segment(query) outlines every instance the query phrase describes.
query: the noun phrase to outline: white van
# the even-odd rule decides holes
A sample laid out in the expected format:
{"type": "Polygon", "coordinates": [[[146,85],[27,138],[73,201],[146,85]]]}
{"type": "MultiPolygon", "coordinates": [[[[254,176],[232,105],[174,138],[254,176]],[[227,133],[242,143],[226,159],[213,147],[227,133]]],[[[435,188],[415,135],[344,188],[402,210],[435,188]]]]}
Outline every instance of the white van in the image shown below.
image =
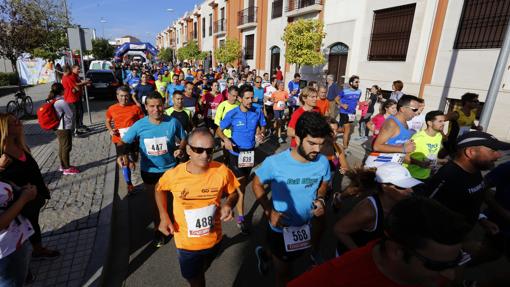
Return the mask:
{"type": "Polygon", "coordinates": [[[102,60],[95,60],[90,63],[89,70],[111,70],[112,64],[110,61],[102,60]]]}

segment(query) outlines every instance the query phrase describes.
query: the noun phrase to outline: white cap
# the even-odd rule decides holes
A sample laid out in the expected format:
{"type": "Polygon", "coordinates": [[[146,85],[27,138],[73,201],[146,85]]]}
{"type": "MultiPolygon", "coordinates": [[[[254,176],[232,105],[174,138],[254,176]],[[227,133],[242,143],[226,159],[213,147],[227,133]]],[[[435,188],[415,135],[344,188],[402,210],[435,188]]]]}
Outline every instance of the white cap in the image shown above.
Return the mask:
{"type": "Polygon", "coordinates": [[[385,183],[392,184],[399,187],[406,188],[410,188],[417,185],[423,183],[418,180],[413,178],[407,169],[401,165],[397,163],[389,162],[378,167],[376,171],[376,176],[375,180],[379,183],[385,183]]]}

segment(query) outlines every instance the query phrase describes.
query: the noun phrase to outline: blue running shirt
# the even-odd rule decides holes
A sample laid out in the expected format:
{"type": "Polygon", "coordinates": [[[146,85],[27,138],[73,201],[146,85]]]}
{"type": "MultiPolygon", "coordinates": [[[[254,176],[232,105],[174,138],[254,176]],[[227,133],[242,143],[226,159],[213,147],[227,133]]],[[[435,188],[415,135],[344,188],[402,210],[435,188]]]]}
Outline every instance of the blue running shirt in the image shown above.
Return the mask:
{"type": "MultiPolygon", "coordinates": [[[[252,150],[255,146],[255,137],[257,126],[265,127],[266,123],[265,118],[261,109],[252,108],[246,112],[242,112],[240,107],[236,107],[228,112],[220,123],[221,130],[230,128],[232,132],[231,141],[238,147],[243,150],[252,150]]],[[[233,154],[237,155],[237,153],[230,151],[233,154]]]]}
{"type": "Polygon", "coordinates": [[[348,105],[348,109],[344,109],[340,107],[339,113],[344,114],[355,114],[356,112],[356,107],[361,96],[361,90],[353,90],[349,88],[346,88],[341,91],[339,95],[341,104],[346,104],[348,105]]]}

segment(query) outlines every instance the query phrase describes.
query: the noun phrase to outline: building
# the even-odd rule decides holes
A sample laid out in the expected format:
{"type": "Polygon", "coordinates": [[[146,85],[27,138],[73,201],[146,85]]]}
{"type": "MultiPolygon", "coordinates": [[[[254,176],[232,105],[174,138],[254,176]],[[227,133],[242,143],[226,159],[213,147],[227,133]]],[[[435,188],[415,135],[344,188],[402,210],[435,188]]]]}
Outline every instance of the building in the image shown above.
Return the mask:
{"type": "MultiPolygon", "coordinates": [[[[467,91],[480,94],[480,100],[484,102],[510,16],[510,0],[389,0],[383,1],[351,0],[207,0],[182,17],[170,28],[177,31],[169,41],[176,38],[178,48],[185,44],[192,34],[193,39],[198,39],[202,51],[214,51],[227,37],[238,40],[243,48],[242,63],[263,72],[273,71],[276,66],[281,66],[288,81],[296,71],[294,66],[284,62],[285,46],[281,38],[285,25],[299,18],[314,18],[323,21],[326,35],[321,45],[326,64],[313,67],[302,66],[299,72],[305,80],[323,80],[327,74],[333,74],[339,83],[344,83],[351,74],[360,75],[362,90],[376,84],[389,91],[394,80],[402,80],[404,84],[404,93],[416,95],[424,98],[429,109],[442,109],[446,111],[467,91]]],[[[510,62],[503,79],[489,126],[488,131],[503,139],[510,140],[510,127],[505,123],[506,115],[505,110],[510,110],[510,62]]]]}
{"type": "Polygon", "coordinates": [[[127,35],[119,38],[115,38],[115,46],[119,46],[125,43],[134,42],[134,43],[138,42],[142,42],[137,38],[133,36],[127,35]]]}

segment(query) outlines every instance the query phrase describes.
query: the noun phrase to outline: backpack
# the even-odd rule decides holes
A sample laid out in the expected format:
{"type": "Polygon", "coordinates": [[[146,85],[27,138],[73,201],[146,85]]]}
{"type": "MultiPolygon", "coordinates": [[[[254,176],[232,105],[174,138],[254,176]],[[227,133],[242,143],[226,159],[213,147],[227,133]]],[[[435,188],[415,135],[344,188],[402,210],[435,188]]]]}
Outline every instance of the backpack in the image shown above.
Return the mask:
{"type": "Polygon", "coordinates": [[[37,116],[40,127],[45,130],[53,130],[57,129],[60,123],[60,119],[58,114],[55,108],[54,109],[54,104],[58,100],[54,99],[50,101],[43,104],[37,111],[37,116]]]}

